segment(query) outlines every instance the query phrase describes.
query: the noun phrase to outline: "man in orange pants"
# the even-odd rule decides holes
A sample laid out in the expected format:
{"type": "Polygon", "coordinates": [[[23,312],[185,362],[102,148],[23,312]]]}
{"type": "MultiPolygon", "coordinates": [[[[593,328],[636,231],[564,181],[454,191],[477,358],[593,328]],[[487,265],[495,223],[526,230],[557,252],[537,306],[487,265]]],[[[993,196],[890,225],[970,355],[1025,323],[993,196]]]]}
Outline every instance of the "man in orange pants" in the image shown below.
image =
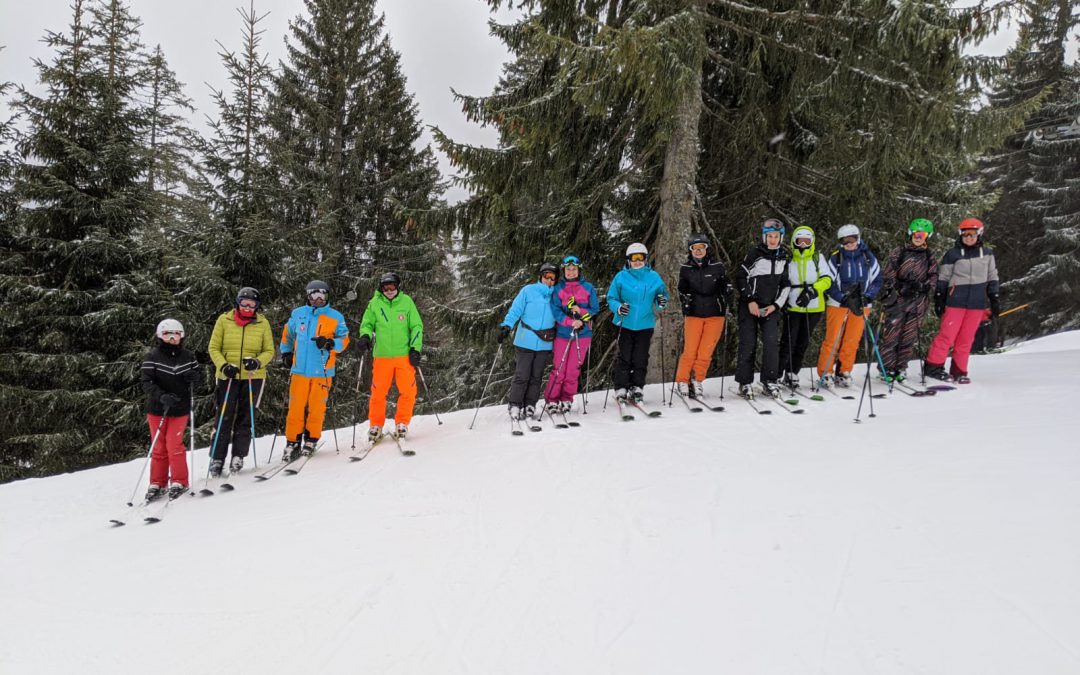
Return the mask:
{"type": "Polygon", "coordinates": [[[382,437],[386,414],[386,400],[391,384],[396,381],[399,394],[396,408],[394,432],[399,439],[406,435],[412,415],[417,391],[415,373],[420,361],[423,333],[423,325],[415,304],[409,296],[400,292],[401,278],[393,272],[382,275],[379,281],[379,287],[363,314],[357,346],[362,352],[370,349],[375,338],[371,395],[369,406],[369,443],[375,443],[382,437]]]}
{"type": "Polygon", "coordinates": [[[716,345],[724,330],[726,312],[731,300],[732,290],[723,264],[708,254],[709,242],[705,234],[693,234],[688,241],[688,259],[680,268],[678,291],[684,319],[684,344],[676,372],[676,391],[680,396],[696,398],[702,395],[702,383],[706,378],[716,345]]]}

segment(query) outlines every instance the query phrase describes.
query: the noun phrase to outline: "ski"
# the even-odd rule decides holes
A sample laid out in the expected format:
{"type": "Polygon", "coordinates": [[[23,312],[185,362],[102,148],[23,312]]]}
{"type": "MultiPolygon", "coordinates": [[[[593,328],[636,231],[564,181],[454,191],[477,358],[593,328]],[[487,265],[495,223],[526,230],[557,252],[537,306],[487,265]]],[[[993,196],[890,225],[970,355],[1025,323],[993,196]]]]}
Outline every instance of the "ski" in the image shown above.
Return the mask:
{"type": "Polygon", "coordinates": [[[288,464],[284,469],[285,475],[295,475],[299,473],[317,451],[322,447],[322,443],[320,441],[309,455],[301,455],[299,459],[288,464]]]}
{"type": "Polygon", "coordinates": [[[628,412],[625,406],[629,404],[624,404],[620,399],[616,398],[616,404],[622,421],[632,421],[636,418],[628,412]]]}
{"type": "Polygon", "coordinates": [[[566,413],[560,412],[559,414],[563,420],[564,423],[569,427],[579,427],[581,426],[579,422],[569,420],[566,413]]]}
{"type": "Polygon", "coordinates": [[[703,412],[703,407],[693,406],[689,401],[694,399],[689,399],[677,391],[675,391],[675,395],[680,399],[690,412],[695,413],[703,412]]]}
{"type": "Polygon", "coordinates": [[[956,389],[956,387],[949,385],[942,384],[940,385],[932,385],[925,387],[929,391],[941,392],[944,391],[952,391],[956,389]]]}
{"type": "Polygon", "coordinates": [[[564,415],[560,412],[563,422],[556,419],[553,413],[545,408],[541,415],[541,420],[545,412],[548,417],[552,422],[557,429],[565,429],[569,428],[569,424],[566,420],[564,415]]]}
{"type": "Polygon", "coordinates": [[[364,459],[385,436],[381,435],[373,441],[369,441],[363,445],[360,450],[348,456],[348,461],[353,462],[358,462],[364,459]]]}
{"type": "Polygon", "coordinates": [[[798,400],[794,399],[785,400],[779,396],[772,396],[767,391],[762,388],[761,393],[764,398],[775,403],[781,408],[786,411],[793,414],[804,414],[806,410],[793,407],[798,404],[798,400]]]}
{"type": "Polygon", "coordinates": [[[220,476],[216,478],[208,476],[205,480],[202,488],[197,491],[197,496],[211,496],[215,494],[215,490],[228,491],[235,489],[233,485],[227,481],[235,474],[231,474],[224,476],[220,476]]]}
{"type": "Polygon", "coordinates": [[[414,456],[416,452],[404,444],[404,438],[400,438],[396,433],[387,434],[392,438],[403,456],[414,456]]]}
{"type": "Polygon", "coordinates": [[[893,381],[893,388],[907,395],[914,397],[924,397],[936,395],[937,391],[924,389],[919,389],[897,381],[893,381]]]}
{"type": "Polygon", "coordinates": [[[702,396],[690,397],[699,404],[709,410],[716,412],[723,412],[726,408],[722,405],[713,405],[710,400],[702,396]]]}
{"type": "Polygon", "coordinates": [[[510,414],[509,416],[511,423],[511,431],[512,435],[517,436],[523,436],[524,432],[521,427],[521,421],[516,417],[510,414]]]}
{"type": "Polygon", "coordinates": [[[834,390],[832,387],[826,386],[819,380],[817,384],[817,388],[813,391],[819,392],[823,391],[827,392],[838,398],[845,400],[855,400],[855,396],[850,394],[842,395],[834,390]]]}
{"type": "MultiPolygon", "coordinates": [[[[133,519],[142,513],[146,512],[148,507],[152,503],[144,500],[137,504],[130,504],[128,509],[126,509],[121,517],[110,519],[110,523],[115,527],[126,526],[126,522],[133,519]]],[[[164,495],[162,498],[167,499],[164,495]]]]}
{"type": "Polygon", "coordinates": [[[160,522],[164,517],[166,511],[170,504],[181,499],[179,498],[189,491],[186,488],[185,491],[176,497],[172,498],[165,497],[161,500],[163,503],[145,515],[143,519],[145,523],[150,524],[160,522]]]}
{"type": "Polygon", "coordinates": [[[639,410],[648,417],[653,418],[662,416],[662,411],[654,410],[645,407],[641,402],[631,400],[629,403],[635,408],[639,410]]]}
{"type": "Polygon", "coordinates": [[[263,472],[254,476],[257,481],[265,481],[272,478],[301,459],[297,458],[289,462],[280,462],[276,465],[271,467],[263,472]]]}
{"type": "Polygon", "coordinates": [[[801,395],[802,396],[810,400],[821,402],[825,401],[825,398],[818,393],[811,387],[810,394],[801,391],[800,387],[796,386],[784,385],[783,386],[790,391],[790,396],[793,398],[801,395]]]}
{"type": "Polygon", "coordinates": [[[738,391],[738,389],[734,387],[728,390],[737,397],[743,400],[756,412],[760,415],[770,415],[773,411],[760,408],[754,404],[752,397],[748,397],[741,395],[738,391]]]}

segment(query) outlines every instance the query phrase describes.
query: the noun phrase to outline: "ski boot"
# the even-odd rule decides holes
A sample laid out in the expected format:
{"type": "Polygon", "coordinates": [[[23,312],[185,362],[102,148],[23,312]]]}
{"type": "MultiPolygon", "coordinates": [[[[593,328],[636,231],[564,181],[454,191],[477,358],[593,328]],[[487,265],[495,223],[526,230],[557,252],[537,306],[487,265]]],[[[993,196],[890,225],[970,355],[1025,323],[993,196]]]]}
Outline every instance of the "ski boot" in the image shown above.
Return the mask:
{"type": "Polygon", "coordinates": [[[689,383],[685,382],[676,382],[676,393],[682,397],[687,398],[692,396],[690,387],[689,383]]]}
{"type": "Polygon", "coordinates": [[[239,472],[242,470],[244,463],[244,458],[237,456],[233,456],[230,465],[230,473],[234,474],[239,472]]]}
{"type": "Polygon", "coordinates": [[[168,491],[168,496],[169,500],[173,500],[179,497],[185,493],[187,489],[186,486],[176,482],[170,484],[168,491]]]}
{"type": "Polygon", "coordinates": [[[283,451],[282,459],[283,463],[288,463],[293,461],[299,457],[300,449],[300,440],[292,441],[287,442],[283,451]]]}
{"type": "Polygon", "coordinates": [[[565,415],[570,413],[572,408],[572,403],[568,401],[562,401],[558,403],[558,409],[559,413],[565,415]]]}
{"type": "Polygon", "coordinates": [[[897,370],[892,373],[893,379],[895,382],[902,383],[907,379],[906,372],[905,370],[897,370]]]}
{"type": "Polygon", "coordinates": [[[550,402],[545,405],[545,411],[549,416],[553,416],[561,412],[561,403],[557,402],[550,402]]]}
{"type": "Polygon", "coordinates": [[[935,365],[926,363],[924,367],[924,372],[925,376],[945,382],[949,382],[952,381],[952,377],[946,372],[943,365],[935,365]]]}
{"type": "Polygon", "coordinates": [[[396,426],[396,431],[395,431],[397,439],[404,439],[408,431],[408,426],[403,423],[398,423],[396,426]]]}
{"type": "Polygon", "coordinates": [[[971,380],[967,373],[961,373],[952,373],[951,375],[954,382],[958,384],[970,384],[971,380]]]}
{"type": "Polygon", "coordinates": [[[831,389],[835,383],[833,376],[828,375],[824,375],[819,378],[818,383],[819,388],[831,389]]]}
{"type": "Polygon", "coordinates": [[[690,384],[691,397],[696,399],[700,399],[704,396],[703,387],[703,383],[691,380],[689,384],[690,384]]]}
{"type": "Polygon", "coordinates": [[[775,382],[762,382],[762,387],[764,394],[772,398],[779,398],[781,394],[780,386],[775,382]]]}
{"type": "Polygon", "coordinates": [[[850,373],[841,373],[836,376],[835,380],[836,386],[840,387],[849,388],[852,383],[852,378],[850,373]]]}
{"type": "Polygon", "coordinates": [[[215,460],[217,459],[211,461],[209,469],[209,474],[211,478],[217,478],[221,477],[224,464],[224,460],[215,460]]]}
{"type": "Polygon", "coordinates": [[[373,426],[369,428],[367,438],[368,444],[373,444],[377,442],[381,439],[383,435],[383,431],[382,427],[378,426],[373,426]]]}
{"type": "Polygon", "coordinates": [[[740,384],[738,390],[738,395],[748,400],[754,400],[754,393],[751,384],[740,384]]]}
{"type": "Polygon", "coordinates": [[[789,372],[785,373],[781,380],[782,384],[793,390],[798,389],[800,384],[798,375],[794,373],[789,372]]]}
{"type": "Polygon", "coordinates": [[[522,419],[532,419],[535,414],[535,406],[529,405],[524,407],[523,411],[523,415],[522,419]]]}
{"type": "Polygon", "coordinates": [[[311,456],[315,452],[317,445],[319,439],[315,439],[308,438],[304,442],[300,451],[301,456],[311,456]]]}
{"type": "Polygon", "coordinates": [[[511,419],[516,420],[522,420],[522,411],[520,406],[511,403],[508,407],[508,413],[511,419]]]}
{"type": "Polygon", "coordinates": [[[165,489],[161,486],[151,484],[149,487],[145,496],[145,501],[150,502],[154,501],[165,495],[165,489]]]}
{"type": "Polygon", "coordinates": [[[617,402],[624,404],[628,404],[630,400],[630,395],[628,390],[624,388],[620,388],[615,390],[615,397],[617,402]]]}
{"type": "Polygon", "coordinates": [[[633,403],[639,403],[643,402],[643,392],[641,388],[636,386],[630,388],[629,396],[633,403]]]}

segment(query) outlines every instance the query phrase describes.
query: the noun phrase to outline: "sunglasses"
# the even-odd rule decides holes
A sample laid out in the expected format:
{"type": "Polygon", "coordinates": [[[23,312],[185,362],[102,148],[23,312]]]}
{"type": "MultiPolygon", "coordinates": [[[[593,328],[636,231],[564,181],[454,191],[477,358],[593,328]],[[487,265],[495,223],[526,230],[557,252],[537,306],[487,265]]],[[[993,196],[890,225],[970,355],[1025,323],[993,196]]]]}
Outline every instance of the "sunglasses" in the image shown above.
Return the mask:
{"type": "Polygon", "coordinates": [[[646,255],[642,253],[634,253],[628,256],[628,260],[632,262],[644,262],[646,259],[646,255]]]}

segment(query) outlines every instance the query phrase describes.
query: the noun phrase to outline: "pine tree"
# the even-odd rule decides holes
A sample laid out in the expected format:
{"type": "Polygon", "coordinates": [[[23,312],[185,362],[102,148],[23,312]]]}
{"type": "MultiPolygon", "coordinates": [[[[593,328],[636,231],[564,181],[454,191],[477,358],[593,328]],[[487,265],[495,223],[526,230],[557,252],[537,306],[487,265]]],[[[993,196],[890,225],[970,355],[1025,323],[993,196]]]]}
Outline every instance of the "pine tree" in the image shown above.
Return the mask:
{"type": "Polygon", "coordinates": [[[1008,329],[1013,333],[1038,334],[1080,326],[1077,300],[1080,296],[1080,266],[1077,262],[1080,232],[1080,63],[1067,63],[1068,41],[1080,23],[1080,3],[1075,0],[1030,0],[1024,3],[1017,43],[1006,56],[1008,66],[990,100],[995,108],[1033,101],[1039,108],[1026,120],[1025,125],[982,163],[981,175],[1000,198],[986,217],[989,239],[997,245],[1004,291],[1009,305],[1033,304],[1030,308],[1008,319],[1008,329]]]}
{"type": "Polygon", "coordinates": [[[0,463],[17,468],[17,475],[36,475],[80,468],[129,457],[144,441],[146,423],[141,413],[137,368],[156,320],[142,300],[148,292],[133,272],[142,266],[135,237],[147,224],[151,200],[146,185],[146,156],[140,143],[147,122],[133,103],[137,86],[137,24],[118,1],[92,6],[85,0],[75,0],[68,33],[48,33],[45,40],[56,53],[51,63],[36,62],[44,96],[21,88],[13,107],[28,127],[17,141],[22,160],[15,169],[12,193],[18,207],[10,232],[5,232],[0,265],[0,306],[2,310],[0,389],[0,463]]]}

